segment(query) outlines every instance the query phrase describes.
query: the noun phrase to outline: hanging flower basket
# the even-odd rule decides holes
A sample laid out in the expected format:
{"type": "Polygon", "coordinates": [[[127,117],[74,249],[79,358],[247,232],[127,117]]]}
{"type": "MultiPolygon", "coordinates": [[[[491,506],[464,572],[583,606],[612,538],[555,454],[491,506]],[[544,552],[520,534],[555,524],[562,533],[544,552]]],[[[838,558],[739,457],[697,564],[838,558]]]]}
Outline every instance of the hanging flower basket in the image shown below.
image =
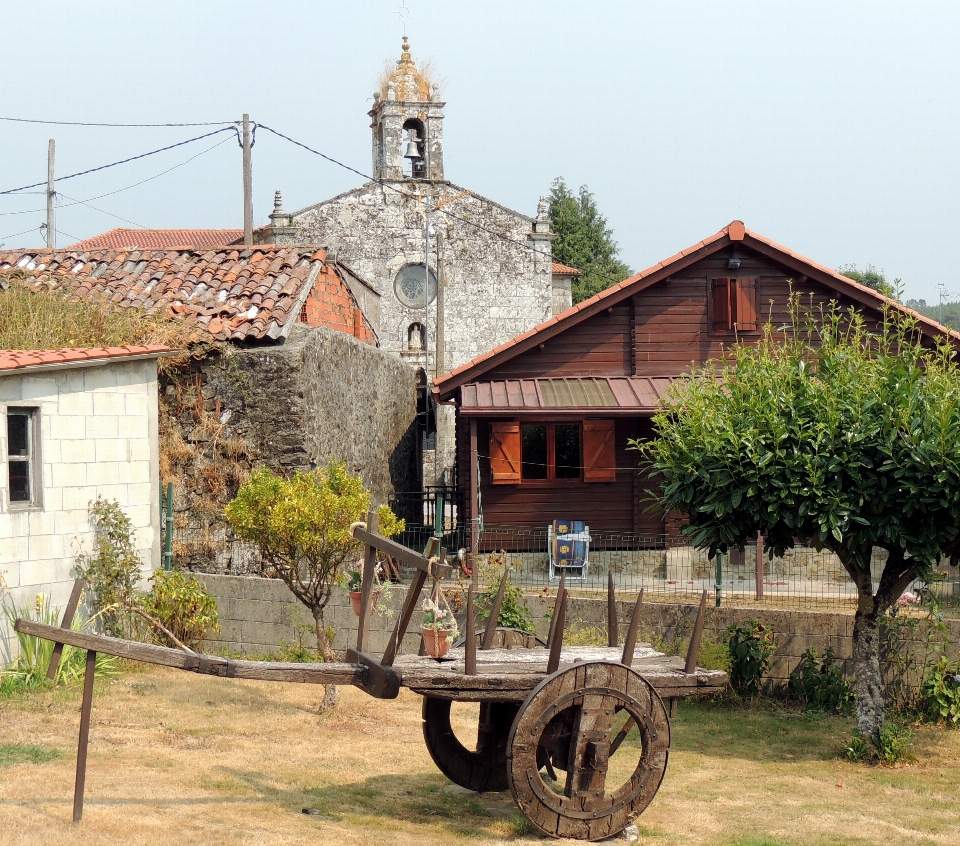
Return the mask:
{"type": "Polygon", "coordinates": [[[446,629],[422,628],[421,630],[423,637],[426,654],[435,659],[443,658],[447,653],[450,647],[453,642],[456,631],[455,629],[446,629]]]}
{"type": "MultiPolygon", "coordinates": [[[[361,607],[361,601],[362,591],[350,591],[349,593],[354,613],[358,616],[360,615],[361,607]]],[[[371,601],[371,608],[376,609],[378,605],[380,593],[380,590],[375,589],[372,594],[371,601]]]]}

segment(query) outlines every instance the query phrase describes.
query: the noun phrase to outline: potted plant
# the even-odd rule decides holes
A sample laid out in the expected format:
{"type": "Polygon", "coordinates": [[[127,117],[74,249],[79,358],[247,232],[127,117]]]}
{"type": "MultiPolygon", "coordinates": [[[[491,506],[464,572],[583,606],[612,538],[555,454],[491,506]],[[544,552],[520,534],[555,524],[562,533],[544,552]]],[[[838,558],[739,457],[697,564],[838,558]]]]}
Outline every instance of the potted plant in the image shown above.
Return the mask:
{"type": "MultiPolygon", "coordinates": [[[[374,580],[371,601],[373,610],[388,617],[392,617],[392,611],[389,606],[393,596],[392,589],[392,582],[384,577],[384,569],[382,563],[378,562],[374,571],[374,580]]],[[[354,569],[349,571],[345,586],[350,596],[354,613],[359,617],[361,608],[362,582],[362,569],[354,569]]],[[[358,563],[358,567],[362,568],[362,558],[358,563]]]]}
{"type": "Polygon", "coordinates": [[[458,628],[452,612],[449,608],[442,610],[432,598],[426,598],[422,604],[423,615],[421,623],[421,630],[423,637],[425,650],[433,659],[439,659],[445,656],[458,634],[458,628]]]}

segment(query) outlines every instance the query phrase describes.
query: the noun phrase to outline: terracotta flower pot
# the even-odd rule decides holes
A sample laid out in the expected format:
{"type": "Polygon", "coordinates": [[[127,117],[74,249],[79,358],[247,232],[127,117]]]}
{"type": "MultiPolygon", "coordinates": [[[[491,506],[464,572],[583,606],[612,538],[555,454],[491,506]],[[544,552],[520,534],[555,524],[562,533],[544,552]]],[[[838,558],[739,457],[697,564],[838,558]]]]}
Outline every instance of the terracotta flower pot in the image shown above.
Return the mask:
{"type": "MultiPolygon", "coordinates": [[[[362,591],[349,591],[350,596],[354,613],[358,616],[360,615],[361,605],[361,601],[362,591]]],[[[375,590],[372,595],[372,600],[371,604],[373,608],[376,608],[379,597],[379,590],[375,590]]]]}
{"type": "Polygon", "coordinates": [[[421,631],[423,636],[425,649],[428,655],[435,659],[439,659],[446,655],[452,643],[453,638],[451,629],[444,629],[422,628],[421,631]]]}

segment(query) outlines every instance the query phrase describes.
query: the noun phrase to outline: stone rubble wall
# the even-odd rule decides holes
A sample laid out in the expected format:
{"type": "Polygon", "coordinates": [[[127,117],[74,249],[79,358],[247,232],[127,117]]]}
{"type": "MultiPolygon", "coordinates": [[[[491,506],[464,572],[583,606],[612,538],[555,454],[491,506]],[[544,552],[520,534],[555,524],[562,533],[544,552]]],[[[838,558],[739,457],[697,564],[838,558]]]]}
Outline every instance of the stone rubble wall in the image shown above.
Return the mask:
{"type": "Polygon", "coordinates": [[[413,371],[398,357],[328,328],[297,329],[283,345],[234,349],[201,360],[191,372],[167,381],[162,388],[161,431],[163,481],[175,482],[174,558],[178,566],[213,573],[250,573],[256,570],[257,554],[255,548],[237,541],[221,513],[252,468],[265,465],[286,475],[327,465],[332,460],[343,460],[349,472],[360,476],[378,506],[395,490],[411,490],[415,485],[415,384],[413,371]]]}

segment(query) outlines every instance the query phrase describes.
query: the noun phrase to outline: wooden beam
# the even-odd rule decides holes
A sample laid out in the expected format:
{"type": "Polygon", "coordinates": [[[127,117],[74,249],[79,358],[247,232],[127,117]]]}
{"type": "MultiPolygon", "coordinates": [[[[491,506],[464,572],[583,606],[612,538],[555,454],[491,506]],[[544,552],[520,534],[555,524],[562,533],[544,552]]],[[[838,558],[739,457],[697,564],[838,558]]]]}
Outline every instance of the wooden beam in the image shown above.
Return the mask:
{"type": "MultiPolygon", "coordinates": [[[[371,598],[375,579],[376,561],[376,550],[372,545],[365,545],[361,587],[360,612],[358,624],[357,645],[356,649],[358,653],[363,653],[367,647],[368,632],[369,628],[371,598]]],[[[376,512],[370,511],[367,515],[367,529],[371,534],[376,534],[378,527],[378,518],[376,512]]]]}
{"type": "Polygon", "coordinates": [[[380,663],[390,667],[393,663],[414,611],[421,591],[427,578],[426,570],[418,570],[408,590],[402,610],[390,639],[381,659],[380,663]]]}
{"type": "MultiPolygon", "coordinates": [[[[83,592],[84,579],[76,579],[60,624],[60,628],[70,629],[83,592]]],[[[55,679],[62,655],[64,644],[60,642],[55,642],[47,673],[48,679],[55,679]]]]}
{"type": "Polygon", "coordinates": [[[73,811],[73,823],[79,823],[82,818],[84,798],[86,767],[94,680],[97,653],[93,650],[88,650],[86,656],[78,746],[73,811]]]}
{"type": "Polygon", "coordinates": [[[561,570],[561,577],[551,617],[550,625],[547,640],[547,648],[551,648],[556,629],[557,614],[559,609],[559,604],[561,596],[565,591],[566,568],[561,570]]]}
{"type": "MultiPolygon", "coordinates": [[[[400,561],[421,571],[426,574],[429,563],[428,558],[394,541],[359,527],[353,530],[354,538],[382,552],[391,556],[400,561]]],[[[453,568],[447,563],[434,563],[433,568],[433,576],[439,579],[449,577],[453,568]]]]}
{"type": "Polygon", "coordinates": [[[550,648],[549,657],[546,672],[548,676],[558,671],[564,634],[565,616],[567,600],[567,592],[564,587],[558,596],[559,610],[556,614],[556,624],[550,648]]]}
{"type": "Polygon", "coordinates": [[[180,650],[84,632],[75,631],[19,618],[15,624],[15,631],[55,642],[59,640],[68,645],[128,659],[202,674],[234,678],[321,684],[350,684],[361,686],[366,677],[365,668],[348,663],[325,663],[267,662],[227,659],[195,653],[191,654],[180,650]]]}

